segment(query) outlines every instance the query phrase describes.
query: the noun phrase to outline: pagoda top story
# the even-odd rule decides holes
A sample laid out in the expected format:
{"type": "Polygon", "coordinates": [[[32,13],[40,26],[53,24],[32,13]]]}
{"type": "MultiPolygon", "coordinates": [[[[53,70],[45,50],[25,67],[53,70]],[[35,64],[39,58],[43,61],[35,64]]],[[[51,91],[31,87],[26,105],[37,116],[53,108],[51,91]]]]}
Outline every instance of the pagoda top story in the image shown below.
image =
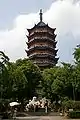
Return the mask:
{"type": "Polygon", "coordinates": [[[56,28],[52,28],[47,25],[49,24],[45,24],[43,21],[43,16],[42,9],[40,9],[40,14],[39,12],[40,18],[40,22],[39,23],[34,25],[35,26],[29,29],[27,29],[28,31],[29,32],[35,28],[46,27],[47,29],[47,27],[54,32],[56,28]]]}

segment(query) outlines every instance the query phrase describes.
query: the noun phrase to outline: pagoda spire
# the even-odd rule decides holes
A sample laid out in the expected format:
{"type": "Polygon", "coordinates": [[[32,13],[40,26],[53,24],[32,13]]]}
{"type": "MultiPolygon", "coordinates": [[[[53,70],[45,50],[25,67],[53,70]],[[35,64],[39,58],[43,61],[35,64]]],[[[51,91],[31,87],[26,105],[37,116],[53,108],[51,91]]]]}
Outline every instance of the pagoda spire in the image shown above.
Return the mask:
{"type": "Polygon", "coordinates": [[[40,22],[42,22],[42,18],[43,12],[42,14],[42,9],[40,9],[40,14],[39,12],[40,16],[40,22]]]}

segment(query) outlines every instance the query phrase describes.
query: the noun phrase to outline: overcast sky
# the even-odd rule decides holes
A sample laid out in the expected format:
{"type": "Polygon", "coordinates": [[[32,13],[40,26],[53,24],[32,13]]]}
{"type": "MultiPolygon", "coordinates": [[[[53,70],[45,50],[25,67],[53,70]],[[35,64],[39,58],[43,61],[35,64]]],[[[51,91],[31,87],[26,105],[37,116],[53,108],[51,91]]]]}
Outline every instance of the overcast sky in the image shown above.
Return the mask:
{"type": "Polygon", "coordinates": [[[0,50],[3,50],[9,57],[11,61],[15,61],[17,59],[27,57],[26,52],[25,54],[25,49],[27,49],[26,43],[27,39],[26,36],[27,32],[26,28],[30,28],[32,27],[39,22],[39,11],[42,7],[44,13],[43,16],[43,20],[44,22],[49,24],[49,26],[53,28],[56,27],[56,32],[57,36],[56,40],[58,41],[57,45],[58,53],[59,61],[70,62],[72,62],[73,58],[72,54],[73,54],[74,49],[78,43],[79,45],[80,43],[80,1],[78,0],[0,0],[0,50]]]}

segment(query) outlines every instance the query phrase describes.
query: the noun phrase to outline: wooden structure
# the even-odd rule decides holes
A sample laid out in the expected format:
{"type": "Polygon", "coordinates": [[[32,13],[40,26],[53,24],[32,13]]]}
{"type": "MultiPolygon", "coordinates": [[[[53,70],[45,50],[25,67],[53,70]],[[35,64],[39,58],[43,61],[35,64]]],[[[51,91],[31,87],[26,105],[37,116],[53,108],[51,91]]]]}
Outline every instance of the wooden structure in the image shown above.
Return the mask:
{"type": "Polygon", "coordinates": [[[32,28],[31,29],[27,29],[29,34],[28,34],[27,38],[28,38],[27,46],[28,44],[28,50],[26,50],[27,54],[27,55],[29,58],[31,60],[41,68],[45,68],[50,67],[48,68],[55,66],[57,64],[58,58],[54,57],[57,55],[57,50],[54,48],[56,48],[56,44],[57,42],[55,41],[56,35],[54,33],[56,28],[52,28],[47,25],[49,24],[45,24],[42,19],[42,10],[40,10],[40,22],[32,28]]]}

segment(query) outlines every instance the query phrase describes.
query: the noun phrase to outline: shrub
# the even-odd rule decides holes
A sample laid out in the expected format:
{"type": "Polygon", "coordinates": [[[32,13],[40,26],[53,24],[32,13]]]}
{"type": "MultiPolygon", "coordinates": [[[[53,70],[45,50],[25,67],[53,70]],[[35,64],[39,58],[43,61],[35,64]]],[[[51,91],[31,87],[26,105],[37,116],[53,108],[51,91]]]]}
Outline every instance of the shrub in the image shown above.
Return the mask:
{"type": "Polygon", "coordinates": [[[72,109],[76,111],[80,110],[80,101],[67,100],[69,101],[64,101],[62,102],[62,106],[67,109],[67,110],[72,109]]]}
{"type": "Polygon", "coordinates": [[[80,111],[69,111],[68,113],[68,117],[71,118],[80,118],[80,111]]]}

